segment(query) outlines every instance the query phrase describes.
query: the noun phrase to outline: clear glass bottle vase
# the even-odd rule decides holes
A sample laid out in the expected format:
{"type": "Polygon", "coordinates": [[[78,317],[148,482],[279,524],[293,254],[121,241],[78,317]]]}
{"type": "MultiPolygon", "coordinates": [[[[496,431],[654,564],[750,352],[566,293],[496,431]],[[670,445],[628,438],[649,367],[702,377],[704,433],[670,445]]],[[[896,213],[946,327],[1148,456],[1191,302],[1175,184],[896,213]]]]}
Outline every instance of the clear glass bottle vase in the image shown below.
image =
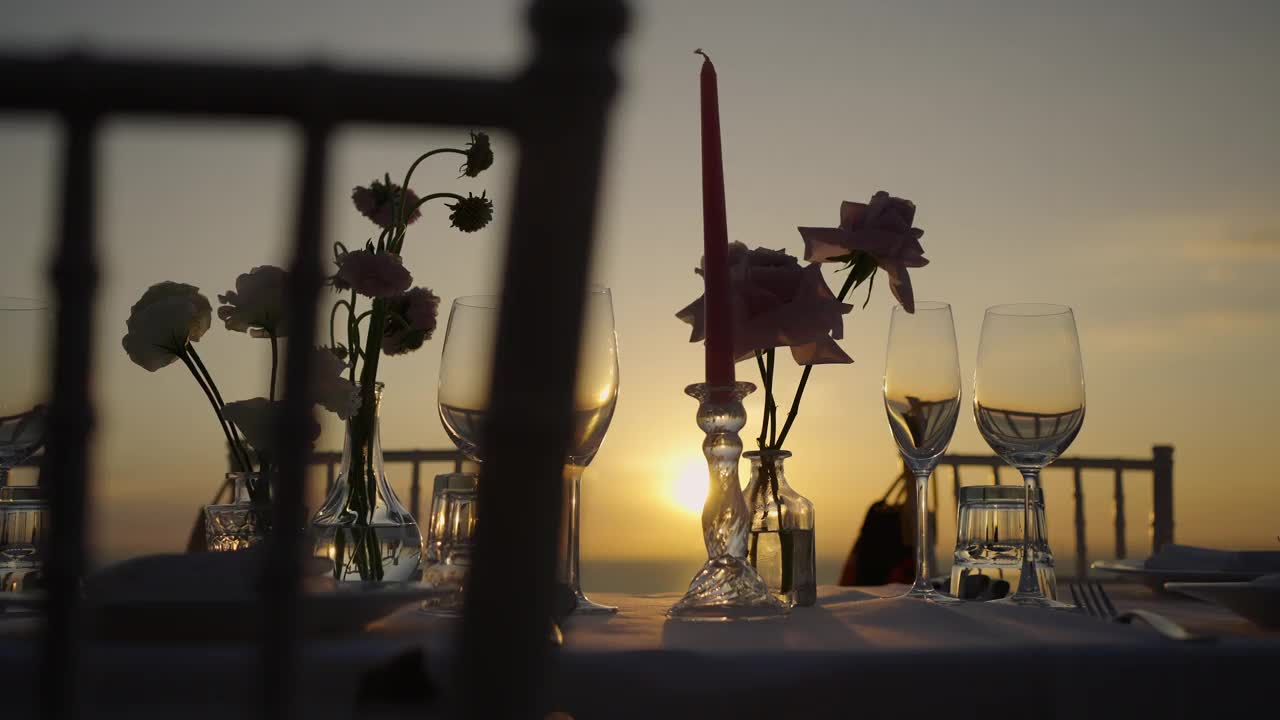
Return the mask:
{"type": "Polygon", "coordinates": [[[311,525],[315,541],[315,555],[329,558],[334,563],[333,575],[339,582],[402,582],[416,579],[421,557],[421,535],[416,522],[389,484],[385,473],[379,427],[379,409],[384,387],[379,382],[374,388],[360,390],[362,401],[360,411],[347,421],[342,461],[334,483],[323,505],[312,518],[311,525]]]}
{"type": "Polygon", "coordinates": [[[205,550],[215,552],[231,552],[248,549],[264,542],[271,529],[272,508],[269,502],[254,503],[249,488],[252,484],[263,482],[262,476],[256,472],[230,472],[225,476],[231,488],[231,497],[228,503],[204,505],[205,550]]]}
{"type": "Polygon", "coordinates": [[[783,462],[792,455],[789,451],[765,450],[743,453],[751,463],[750,480],[744,492],[751,520],[748,550],[748,560],[766,582],[771,592],[780,600],[794,606],[813,606],[816,601],[816,559],[814,539],[814,507],[812,502],[795,491],[787,482],[783,462]]]}

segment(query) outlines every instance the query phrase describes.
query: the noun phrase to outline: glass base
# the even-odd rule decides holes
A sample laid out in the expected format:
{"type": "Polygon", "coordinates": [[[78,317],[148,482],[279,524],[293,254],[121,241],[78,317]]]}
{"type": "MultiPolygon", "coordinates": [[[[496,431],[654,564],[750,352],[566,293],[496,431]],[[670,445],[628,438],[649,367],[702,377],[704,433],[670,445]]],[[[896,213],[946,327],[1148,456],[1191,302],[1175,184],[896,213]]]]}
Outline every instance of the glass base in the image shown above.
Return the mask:
{"type": "Polygon", "coordinates": [[[728,555],[723,555],[709,560],[694,578],[685,596],[668,610],[667,617],[674,620],[712,622],[739,620],[756,620],[785,617],[790,609],[773,595],[758,574],[744,559],[728,555]]]}
{"type": "Polygon", "coordinates": [[[579,587],[575,592],[576,603],[571,615],[593,616],[596,615],[608,615],[617,613],[618,608],[614,606],[610,606],[598,603],[593,601],[584,594],[579,587]]]}
{"type": "Polygon", "coordinates": [[[955,605],[964,603],[965,601],[959,598],[941,592],[931,587],[922,588],[918,587],[913,587],[904,594],[888,599],[907,599],[922,600],[933,603],[943,605],[955,605]]]}
{"type": "Polygon", "coordinates": [[[1059,610],[1077,610],[1076,606],[1051,599],[1039,593],[1015,594],[999,600],[993,601],[993,604],[1008,605],[1014,605],[1059,610]]]}

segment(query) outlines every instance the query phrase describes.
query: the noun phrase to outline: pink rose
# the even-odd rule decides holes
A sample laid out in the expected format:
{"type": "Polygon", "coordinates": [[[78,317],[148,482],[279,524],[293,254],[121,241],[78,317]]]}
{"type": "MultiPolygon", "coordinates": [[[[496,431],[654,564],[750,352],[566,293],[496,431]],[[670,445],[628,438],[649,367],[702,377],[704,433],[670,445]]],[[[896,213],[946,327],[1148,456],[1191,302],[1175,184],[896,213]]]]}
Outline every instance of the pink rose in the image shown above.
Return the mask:
{"type": "Polygon", "coordinates": [[[812,262],[848,261],[856,253],[865,253],[875,259],[877,265],[889,275],[892,293],[909,313],[914,311],[913,289],[907,269],[923,267],[929,263],[919,242],[924,230],[912,227],[916,208],[911,201],[890,196],[887,192],[878,191],[867,204],[846,201],[841,204],[839,227],[834,228],[798,227],[806,246],[805,259],[812,262]]]}
{"type": "Polygon", "coordinates": [[[387,174],[382,181],[374,180],[368,187],[358,186],[353,189],[352,196],[353,203],[359,212],[384,229],[396,228],[397,213],[404,212],[404,225],[411,224],[422,216],[417,207],[419,198],[411,189],[404,191],[392,182],[387,174]],[[401,194],[404,198],[405,208],[402,212],[399,205],[401,194]]]}
{"type": "MultiPolygon", "coordinates": [[[[852,306],[839,302],[826,283],[818,263],[802,267],[796,258],[783,252],[761,248],[749,251],[744,244],[734,242],[729,248],[729,257],[736,361],[748,358],[756,352],[778,347],[790,347],[795,362],[804,365],[853,362],[834,340],[842,338],[842,316],[851,311],[852,306]]],[[[705,340],[704,298],[700,297],[678,313],[676,317],[692,325],[691,343],[705,340]]]]}
{"type": "Polygon", "coordinates": [[[437,326],[437,320],[440,298],[427,288],[415,287],[388,302],[389,314],[383,336],[382,349],[388,355],[404,354],[420,348],[425,341],[430,339],[437,326]]]}
{"type": "Polygon", "coordinates": [[[412,277],[408,270],[404,268],[400,256],[388,253],[377,253],[367,250],[359,250],[346,253],[339,259],[336,280],[360,294],[374,298],[388,298],[396,296],[408,289],[412,282],[412,277]]]}

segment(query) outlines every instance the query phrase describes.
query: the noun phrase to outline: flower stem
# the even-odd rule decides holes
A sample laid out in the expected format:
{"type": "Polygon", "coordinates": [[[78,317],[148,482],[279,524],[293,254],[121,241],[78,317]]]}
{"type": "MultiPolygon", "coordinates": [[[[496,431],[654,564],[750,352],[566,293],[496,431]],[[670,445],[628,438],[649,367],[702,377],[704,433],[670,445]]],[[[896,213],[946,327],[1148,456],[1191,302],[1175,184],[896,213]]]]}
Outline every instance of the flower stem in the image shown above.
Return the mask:
{"type": "Polygon", "coordinates": [[[269,336],[271,352],[270,384],[269,387],[269,400],[274,402],[276,398],[277,375],[278,363],[278,347],[277,338],[273,331],[269,336]]]}
{"type": "MultiPolygon", "coordinates": [[[[417,210],[423,205],[431,200],[445,198],[459,201],[466,200],[462,196],[455,193],[443,192],[430,194],[419,199],[409,210],[409,214],[417,210]]],[[[395,254],[399,254],[402,249],[405,235],[407,231],[407,227],[402,217],[398,222],[394,241],[388,245],[389,251],[395,254]]]]}
{"type": "Polygon", "coordinates": [[[774,378],[776,348],[770,348],[767,354],[766,360],[767,376],[767,386],[769,389],[767,399],[767,414],[770,430],[770,443],[776,442],[777,424],[777,410],[776,397],[772,391],[774,378]]]}
{"type": "MultiPolygon", "coordinates": [[[[772,449],[777,450],[781,449],[798,413],[802,397],[812,370],[813,365],[805,365],[782,430],[775,441],[771,443],[772,449]]],[[[854,275],[851,271],[847,276],[837,297],[838,302],[843,302],[850,292],[860,284],[856,280],[854,275]]]]}
{"type": "Polygon", "coordinates": [[[760,450],[766,449],[766,441],[768,433],[769,423],[769,414],[768,410],[771,398],[772,391],[763,355],[758,349],[755,356],[760,374],[762,383],[765,389],[763,417],[761,431],[757,440],[757,444],[760,450]]]}
{"type": "Polygon", "coordinates": [[[192,356],[189,352],[182,352],[177,355],[182,360],[204,392],[211,405],[237,464],[242,472],[250,472],[251,468],[243,455],[243,451],[232,435],[232,427],[225,418],[221,409],[222,403],[218,400],[214,390],[207,384],[193,361],[192,356]]]}
{"type": "Polygon", "coordinates": [[[358,325],[354,325],[352,321],[355,315],[357,298],[357,294],[353,287],[351,291],[351,298],[349,303],[347,303],[348,313],[348,345],[353,355],[351,361],[349,373],[349,380],[354,383],[356,378],[358,358],[354,356],[359,345],[359,340],[358,325]]]}
{"type": "MultiPolygon", "coordinates": [[[[188,342],[186,346],[186,350],[207,383],[216,401],[219,411],[225,403],[210,373],[197,352],[194,345],[188,342]]],[[[223,422],[230,428],[231,435],[234,440],[233,449],[241,454],[244,459],[244,471],[252,473],[252,465],[249,454],[236,426],[223,418],[223,422]]]]}
{"type": "MultiPolygon", "coordinates": [[[[463,149],[449,148],[442,148],[430,151],[421,155],[409,166],[402,184],[400,196],[397,200],[397,216],[396,225],[399,242],[395,243],[393,252],[398,253],[404,237],[405,219],[411,213],[406,211],[405,203],[401,202],[406,195],[411,177],[418,165],[433,155],[445,153],[453,153],[467,155],[467,151],[463,149]]],[[[419,206],[432,196],[430,196],[418,203],[419,206]]]]}
{"type": "Polygon", "coordinates": [[[336,315],[339,308],[346,306],[350,315],[351,310],[349,305],[345,299],[340,299],[334,303],[330,313],[329,325],[330,347],[337,347],[335,330],[336,320],[336,315]]]}

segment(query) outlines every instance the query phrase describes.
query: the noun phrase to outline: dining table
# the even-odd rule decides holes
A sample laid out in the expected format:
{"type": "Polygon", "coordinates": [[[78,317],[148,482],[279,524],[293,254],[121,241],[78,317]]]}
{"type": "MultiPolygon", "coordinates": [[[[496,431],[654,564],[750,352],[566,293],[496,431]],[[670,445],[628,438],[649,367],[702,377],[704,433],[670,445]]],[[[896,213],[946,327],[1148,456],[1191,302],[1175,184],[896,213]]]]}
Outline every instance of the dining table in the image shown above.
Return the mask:
{"type": "MultiPolygon", "coordinates": [[[[637,595],[597,592],[596,600],[619,607],[615,615],[569,617],[563,624],[563,642],[545,669],[545,701],[562,718],[984,718],[1007,717],[1068,718],[1212,718],[1240,712],[1270,716],[1280,707],[1280,630],[1266,630],[1215,605],[1130,584],[1108,583],[1106,591],[1119,610],[1139,608],[1157,612],[1203,638],[1175,642],[1142,624],[1120,624],[1076,612],[977,602],[949,605],[895,598],[905,586],[855,587],[820,586],[815,606],[794,608],[787,618],[746,622],[669,621],[664,614],[680,593],[637,595]]],[[[304,638],[298,675],[301,718],[452,717],[465,705],[453,673],[461,620],[424,613],[411,603],[355,632],[304,638]]],[[[83,654],[84,714],[89,717],[234,717],[256,712],[259,646],[251,636],[193,643],[141,628],[132,636],[87,642],[83,654]]],[[[37,710],[40,615],[0,614],[0,704],[5,718],[29,716],[37,710]]]]}

